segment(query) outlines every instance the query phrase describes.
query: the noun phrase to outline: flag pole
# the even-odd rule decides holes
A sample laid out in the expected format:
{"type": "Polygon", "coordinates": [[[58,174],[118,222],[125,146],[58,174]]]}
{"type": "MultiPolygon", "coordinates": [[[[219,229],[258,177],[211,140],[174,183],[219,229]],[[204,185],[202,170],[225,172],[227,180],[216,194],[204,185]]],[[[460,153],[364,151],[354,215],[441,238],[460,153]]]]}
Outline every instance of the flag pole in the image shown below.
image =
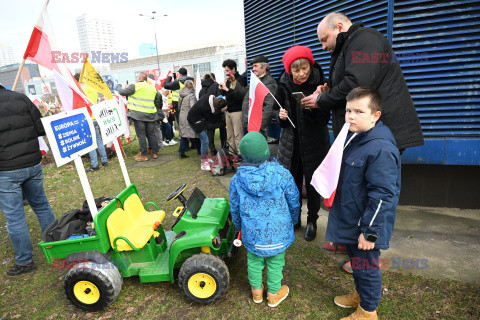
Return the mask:
{"type": "Polygon", "coordinates": [[[18,81],[20,77],[20,75],[23,69],[26,59],[23,59],[16,76],[12,89],[12,91],[15,91],[18,81]]]}
{"type": "MultiPolygon", "coordinates": [[[[269,93],[277,103],[283,111],[284,110],[285,110],[277,100],[271,92],[269,92],[269,93]]],[[[292,121],[291,120],[287,114],[287,118],[293,127],[294,128],[296,128],[292,121]]]]}

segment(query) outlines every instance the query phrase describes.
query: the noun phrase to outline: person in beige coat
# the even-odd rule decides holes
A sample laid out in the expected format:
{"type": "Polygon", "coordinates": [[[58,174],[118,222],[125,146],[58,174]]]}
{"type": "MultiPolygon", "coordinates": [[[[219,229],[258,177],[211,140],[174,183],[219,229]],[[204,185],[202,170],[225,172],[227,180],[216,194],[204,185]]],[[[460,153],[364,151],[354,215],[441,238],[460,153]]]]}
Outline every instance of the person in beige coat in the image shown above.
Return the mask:
{"type": "MultiPolygon", "coordinates": [[[[180,138],[179,155],[182,158],[189,158],[185,153],[186,146],[188,145],[188,138],[197,138],[197,136],[187,120],[187,115],[191,108],[197,101],[195,94],[194,85],[192,80],[186,80],[184,88],[180,90],[179,107],[180,111],[179,118],[179,136],[180,138]]],[[[198,144],[198,149],[200,149],[200,144],[198,144]]]]}

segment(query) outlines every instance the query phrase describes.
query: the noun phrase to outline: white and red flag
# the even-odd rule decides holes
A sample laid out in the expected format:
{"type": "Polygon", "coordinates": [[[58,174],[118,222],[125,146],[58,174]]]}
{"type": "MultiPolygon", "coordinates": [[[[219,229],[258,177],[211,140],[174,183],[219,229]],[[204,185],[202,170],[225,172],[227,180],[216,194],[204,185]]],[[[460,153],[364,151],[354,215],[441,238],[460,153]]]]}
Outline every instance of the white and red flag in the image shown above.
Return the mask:
{"type": "Polygon", "coordinates": [[[269,89],[263,84],[253,72],[251,72],[249,92],[249,100],[248,123],[248,131],[254,131],[259,132],[261,127],[262,121],[262,116],[263,106],[264,100],[267,94],[270,93],[269,89]]]}
{"type": "MultiPolygon", "coordinates": [[[[345,142],[349,131],[350,123],[345,123],[341,131],[335,140],[326,156],[318,168],[317,168],[312,177],[311,184],[324,199],[324,203],[328,210],[330,209],[333,203],[338,183],[343,156],[343,151],[346,146],[345,142]]],[[[354,136],[352,136],[349,141],[350,142],[354,136]]]]}
{"type": "Polygon", "coordinates": [[[47,7],[50,0],[46,0],[36,24],[35,25],[25,52],[23,58],[30,60],[53,72],[54,73],[56,84],[58,78],[62,78],[62,83],[64,82],[74,91],[80,92],[83,97],[77,101],[73,100],[67,102],[63,101],[62,96],[60,96],[65,111],[72,110],[68,107],[72,105],[74,109],[91,105],[91,103],[79,103],[78,101],[90,101],[82,98],[86,96],[85,95],[70,71],[64,63],[56,62],[52,53],[56,49],[55,47],[54,34],[49,21],[47,13],[47,7]],[[65,103],[67,106],[65,109],[65,103]]]}
{"type": "Polygon", "coordinates": [[[83,92],[79,87],[73,86],[67,82],[65,78],[60,75],[56,70],[53,70],[54,77],[57,91],[61,101],[63,110],[68,111],[84,107],[87,107],[89,114],[91,114],[91,111],[89,107],[94,104],[87,98],[83,92]]]}

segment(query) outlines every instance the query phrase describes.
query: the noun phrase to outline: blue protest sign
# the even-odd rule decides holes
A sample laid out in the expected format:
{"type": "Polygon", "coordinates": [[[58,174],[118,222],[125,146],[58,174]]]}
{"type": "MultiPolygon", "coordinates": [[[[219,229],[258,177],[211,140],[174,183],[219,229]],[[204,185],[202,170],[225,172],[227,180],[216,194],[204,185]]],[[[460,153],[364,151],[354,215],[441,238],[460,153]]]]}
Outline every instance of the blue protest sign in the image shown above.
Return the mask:
{"type": "Polygon", "coordinates": [[[60,166],[73,160],[77,157],[97,148],[95,132],[92,121],[85,107],[64,113],[44,118],[42,120],[57,166],[60,166]]]}

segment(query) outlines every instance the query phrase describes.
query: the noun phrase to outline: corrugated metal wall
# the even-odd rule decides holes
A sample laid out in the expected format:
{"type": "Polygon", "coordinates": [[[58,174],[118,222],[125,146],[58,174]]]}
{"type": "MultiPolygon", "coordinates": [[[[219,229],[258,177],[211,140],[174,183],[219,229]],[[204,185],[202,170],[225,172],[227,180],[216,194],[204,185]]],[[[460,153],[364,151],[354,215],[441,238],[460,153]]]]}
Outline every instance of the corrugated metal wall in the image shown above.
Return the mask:
{"type": "Polygon", "coordinates": [[[247,61],[260,54],[266,55],[272,61],[272,74],[277,77],[283,70],[281,58],[286,49],[295,44],[307,45],[312,48],[316,61],[321,65],[327,77],[330,54],[321,50],[321,46],[316,35],[316,28],[320,20],[328,13],[334,11],[341,11],[348,15],[353,22],[361,21],[367,26],[374,27],[385,35],[391,42],[403,71],[418,113],[426,140],[425,146],[407,149],[402,159],[406,163],[447,164],[480,165],[480,1],[387,0],[379,1],[356,1],[352,0],[336,1],[270,1],[244,0],[247,61]]]}

